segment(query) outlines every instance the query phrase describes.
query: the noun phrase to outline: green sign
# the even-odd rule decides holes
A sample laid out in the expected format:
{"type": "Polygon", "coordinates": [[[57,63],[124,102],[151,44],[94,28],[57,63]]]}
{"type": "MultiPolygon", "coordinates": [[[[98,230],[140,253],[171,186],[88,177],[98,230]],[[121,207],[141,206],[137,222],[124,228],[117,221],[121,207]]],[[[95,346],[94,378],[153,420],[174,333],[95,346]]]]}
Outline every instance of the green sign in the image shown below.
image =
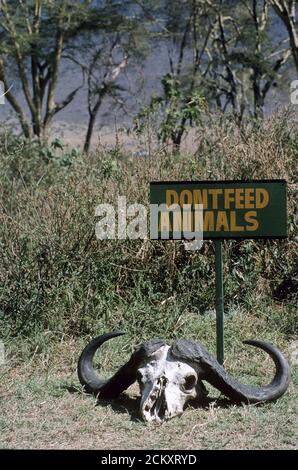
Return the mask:
{"type": "Polygon", "coordinates": [[[253,181],[209,181],[187,182],[154,182],[150,184],[150,200],[151,204],[162,206],[158,213],[158,235],[150,238],[161,238],[161,234],[168,233],[168,239],[177,238],[177,233],[181,232],[181,238],[186,238],[182,235],[184,231],[196,233],[196,211],[202,208],[202,216],[200,220],[200,229],[203,233],[203,239],[271,238],[283,238],[287,236],[287,199],[286,192],[287,188],[285,180],[255,180],[253,181]]]}

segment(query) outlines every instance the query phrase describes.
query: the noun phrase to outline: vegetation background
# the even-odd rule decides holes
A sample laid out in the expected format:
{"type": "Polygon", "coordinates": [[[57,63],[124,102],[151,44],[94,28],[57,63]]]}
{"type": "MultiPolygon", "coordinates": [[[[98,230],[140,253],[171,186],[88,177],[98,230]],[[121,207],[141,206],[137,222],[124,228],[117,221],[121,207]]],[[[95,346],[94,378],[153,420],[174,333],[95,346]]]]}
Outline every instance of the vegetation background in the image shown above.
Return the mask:
{"type": "MultiPolygon", "coordinates": [[[[168,29],[166,41],[179,37],[178,50],[192,67],[194,46],[201,43],[205,65],[209,55],[202,45],[203,36],[196,42],[195,27],[207,14],[216,16],[216,34],[226,32],[228,39],[217,35],[212,43],[213,89],[201,71],[191,74],[178,53],[170,75],[165,74],[158,90],[137,113],[128,133],[134,144],[132,153],[121,142],[120,133],[115,133],[115,145],[75,148],[48,133],[57,101],[40,101],[40,90],[33,85],[35,67],[51,77],[44,90],[50,89],[58,43],[47,44],[54,52],[46,56],[37,54],[36,44],[49,30],[35,29],[34,39],[24,31],[24,4],[35,28],[40,7],[46,8],[58,39],[65,30],[65,17],[74,30],[67,40],[90,30],[98,20],[88,16],[90,2],[75,2],[81,8],[71,22],[67,8],[71,2],[27,2],[16,4],[18,15],[11,17],[9,8],[19,2],[0,2],[1,45],[0,78],[5,84],[7,75],[16,74],[24,85],[28,80],[28,97],[23,85],[16,95],[12,90],[7,93],[8,103],[25,93],[25,101],[19,102],[24,114],[30,112],[27,121],[14,109],[21,125],[12,129],[3,122],[0,138],[0,259],[0,337],[5,349],[5,361],[0,366],[0,446],[7,448],[184,448],[275,448],[292,449],[297,447],[297,377],[298,331],[297,293],[298,280],[297,259],[297,165],[298,143],[297,115],[295,106],[277,110],[265,119],[266,104],[256,101],[256,87],[278,79],[279,70],[264,68],[258,77],[255,61],[240,67],[245,59],[226,49],[234,40],[240,42],[239,29],[234,39],[230,28],[223,29],[227,7],[233,2],[216,2],[217,11],[207,2],[211,10],[201,12],[202,2],[184,2],[185,6],[197,6],[187,11],[185,29],[168,29]],[[81,349],[92,336],[115,329],[123,329],[127,334],[105,346],[100,362],[103,372],[109,374],[122,364],[140,341],[157,337],[170,341],[180,336],[200,340],[211,352],[215,353],[214,273],[214,249],[211,242],[205,242],[200,252],[187,252],[182,242],[112,240],[100,241],[95,238],[95,207],[102,202],[117,203],[117,197],[126,195],[128,203],[149,203],[149,182],[154,180],[253,179],[284,178],[288,181],[288,220],[289,236],[287,240],[229,241],[224,243],[225,327],[226,368],[241,380],[257,385],[269,381],[272,375],[271,362],[260,353],[241,346],[242,339],[255,338],[271,341],[283,351],[291,364],[292,382],[286,395],[275,403],[262,406],[231,406],[210,387],[211,402],[205,409],[188,409],[182,417],[159,427],[146,426],[139,420],[137,388],[133,387],[120,400],[93,408],[93,399],[84,395],[76,377],[76,362],[81,349]],[[238,91],[233,96],[233,78],[246,74],[251,77],[245,101],[238,91]],[[220,79],[228,83],[218,103],[212,98],[223,85],[220,79]],[[185,151],[187,138],[192,145],[185,151]],[[190,75],[180,77],[182,69],[190,75]]],[[[97,102],[102,105],[102,85],[108,98],[119,100],[123,83],[115,83],[122,69],[128,66],[135,25],[123,23],[124,11],[119,22],[114,21],[117,39],[126,37],[124,49],[102,76],[103,62],[86,65],[90,120],[97,102]]],[[[259,27],[264,6],[273,14],[279,6],[295,7],[295,2],[254,2],[246,1],[238,18],[240,30],[247,14],[257,13],[259,27]]],[[[290,35],[285,75],[291,76],[295,66],[294,41],[290,35]]],[[[264,67],[266,54],[255,56],[257,42],[251,41],[253,57],[264,67]]],[[[143,20],[148,23],[148,14],[161,15],[153,7],[143,11],[143,20]]],[[[106,19],[115,18],[107,8],[118,3],[106,2],[106,19]]],[[[145,51],[138,51],[140,61],[145,51]]]]}

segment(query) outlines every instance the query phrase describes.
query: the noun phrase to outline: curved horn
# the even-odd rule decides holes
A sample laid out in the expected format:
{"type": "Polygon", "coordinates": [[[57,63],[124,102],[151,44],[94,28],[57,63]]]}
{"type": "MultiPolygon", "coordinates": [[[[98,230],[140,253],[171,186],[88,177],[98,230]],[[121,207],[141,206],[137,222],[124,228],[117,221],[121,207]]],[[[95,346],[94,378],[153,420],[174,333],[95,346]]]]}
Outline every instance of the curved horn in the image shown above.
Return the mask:
{"type": "Polygon", "coordinates": [[[260,348],[269,354],[273,360],[276,368],[274,377],[270,384],[262,387],[255,387],[243,384],[231,377],[210,353],[200,344],[192,341],[178,340],[172,347],[171,351],[174,356],[188,363],[192,363],[193,366],[197,371],[201,380],[205,380],[235,402],[239,402],[254,403],[274,400],[281,396],[287,389],[290,381],[290,372],[288,363],[282,353],[274,346],[268,342],[253,340],[244,341],[244,344],[248,344],[260,348]]]}
{"type": "Polygon", "coordinates": [[[80,356],[77,369],[79,381],[84,386],[86,393],[98,393],[103,386],[109,381],[103,380],[98,377],[93,367],[93,359],[96,352],[100,347],[104,343],[114,337],[120,336],[126,333],[123,332],[111,332],[97,337],[90,341],[83,350],[80,356]]]}
{"type": "Polygon", "coordinates": [[[146,357],[165,344],[165,343],[160,340],[154,340],[144,343],[137,347],[135,351],[131,356],[128,362],[121,367],[110,379],[103,380],[98,377],[93,367],[93,359],[96,352],[102,344],[112,338],[126,334],[123,332],[118,331],[114,332],[111,332],[95,338],[85,347],[80,356],[78,363],[78,375],[80,383],[84,386],[86,393],[97,394],[102,398],[114,398],[127,389],[130,385],[136,381],[136,377],[137,371],[140,365],[146,357]]]}

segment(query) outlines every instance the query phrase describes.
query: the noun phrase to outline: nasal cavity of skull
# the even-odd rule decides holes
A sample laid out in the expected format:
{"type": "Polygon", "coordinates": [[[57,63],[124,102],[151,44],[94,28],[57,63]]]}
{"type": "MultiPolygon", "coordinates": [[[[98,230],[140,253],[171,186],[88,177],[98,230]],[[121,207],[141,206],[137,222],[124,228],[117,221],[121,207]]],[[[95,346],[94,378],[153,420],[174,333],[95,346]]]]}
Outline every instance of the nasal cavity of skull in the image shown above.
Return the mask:
{"type": "Polygon", "coordinates": [[[183,387],[185,391],[190,391],[195,387],[196,383],[196,376],[191,374],[191,375],[186,376],[184,380],[183,387]]]}
{"type": "Polygon", "coordinates": [[[168,381],[168,379],[164,376],[162,376],[158,378],[157,383],[159,385],[163,388],[167,385],[168,381]]]}

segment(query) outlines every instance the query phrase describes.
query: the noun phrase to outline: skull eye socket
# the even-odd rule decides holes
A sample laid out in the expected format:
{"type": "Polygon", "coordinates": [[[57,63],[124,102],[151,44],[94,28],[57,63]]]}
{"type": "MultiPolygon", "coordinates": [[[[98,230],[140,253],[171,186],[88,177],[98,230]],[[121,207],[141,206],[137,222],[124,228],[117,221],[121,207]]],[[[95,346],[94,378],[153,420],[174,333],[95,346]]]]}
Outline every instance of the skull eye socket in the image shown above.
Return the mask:
{"type": "Polygon", "coordinates": [[[185,379],[183,386],[186,391],[189,391],[193,389],[196,384],[196,376],[194,375],[188,375],[185,379]]]}

